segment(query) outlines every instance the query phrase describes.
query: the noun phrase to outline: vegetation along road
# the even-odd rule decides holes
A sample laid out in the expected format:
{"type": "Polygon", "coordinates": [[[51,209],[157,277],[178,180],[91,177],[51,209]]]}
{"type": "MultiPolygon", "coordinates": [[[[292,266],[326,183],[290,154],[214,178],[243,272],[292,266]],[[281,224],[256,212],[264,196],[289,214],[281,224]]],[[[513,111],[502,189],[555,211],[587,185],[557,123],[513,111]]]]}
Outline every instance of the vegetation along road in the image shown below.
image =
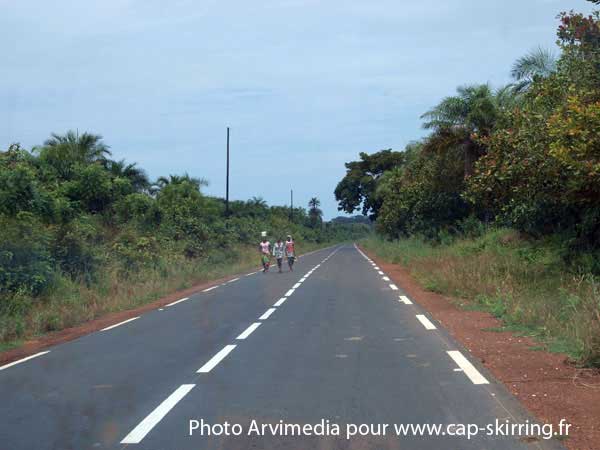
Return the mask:
{"type": "Polygon", "coordinates": [[[31,359],[0,369],[0,392],[3,402],[0,430],[4,449],[102,448],[179,449],[220,448],[306,448],[325,445],[329,448],[443,448],[455,438],[463,449],[561,448],[553,441],[537,441],[530,445],[517,436],[487,435],[486,427],[497,424],[524,423],[531,419],[503,388],[433,321],[363,253],[352,245],[339,245],[302,257],[293,273],[252,273],[224,285],[175,301],[163,308],[106,328],[78,340],[53,347],[31,359]],[[398,437],[393,425],[464,424],[473,436],[471,440],[461,439],[461,428],[444,428],[426,439],[414,432],[398,437]],[[294,424],[315,426],[327,420],[331,428],[324,437],[305,430],[294,437],[294,431],[252,432],[253,420],[261,424],[294,424]],[[244,428],[243,436],[209,436],[220,431],[213,426],[227,422],[244,428]],[[367,432],[360,424],[371,424],[375,427],[367,432]],[[200,428],[201,420],[214,428],[200,428]],[[340,426],[340,437],[336,434],[333,424],[340,426]],[[388,424],[387,433],[376,428],[388,424]],[[347,441],[346,433],[356,433],[347,441]]]}

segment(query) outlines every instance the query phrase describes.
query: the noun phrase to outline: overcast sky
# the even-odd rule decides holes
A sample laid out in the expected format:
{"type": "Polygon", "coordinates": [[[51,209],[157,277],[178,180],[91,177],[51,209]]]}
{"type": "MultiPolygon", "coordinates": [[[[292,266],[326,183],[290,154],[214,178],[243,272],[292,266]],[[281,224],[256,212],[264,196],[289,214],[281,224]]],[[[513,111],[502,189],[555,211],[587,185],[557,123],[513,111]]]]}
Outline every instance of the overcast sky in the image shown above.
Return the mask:
{"type": "Polygon", "coordinates": [[[373,152],[386,148],[402,149],[405,144],[424,135],[419,116],[460,84],[489,82],[496,87],[508,82],[511,62],[538,45],[555,48],[556,15],[563,10],[589,11],[591,5],[583,0],[373,0],[280,0],[276,1],[130,0],[75,1],[57,0],[0,0],[0,149],[15,141],[28,148],[43,142],[50,133],[76,129],[103,135],[115,158],[138,162],[152,176],[187,173],[210,180],[209,194],[224,196],[225,128],[231,126],[231,197],[239,200],[261,195],[271,204],[288,204],[290,187],[294,189],[295,204],[305,205],[312,195],[321,199],[326,218],[338,215],[333,189],[345,172],[344,162],[355,159],[360,151],[373,152]]]}

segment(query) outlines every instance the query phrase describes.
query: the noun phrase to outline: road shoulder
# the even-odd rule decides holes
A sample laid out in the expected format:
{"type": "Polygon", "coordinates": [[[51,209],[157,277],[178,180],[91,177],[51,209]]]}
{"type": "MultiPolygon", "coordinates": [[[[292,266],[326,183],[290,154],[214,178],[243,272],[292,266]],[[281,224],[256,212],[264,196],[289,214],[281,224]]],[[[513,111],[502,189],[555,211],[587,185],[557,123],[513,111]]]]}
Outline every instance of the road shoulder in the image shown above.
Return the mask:
{"type": "Polygon", "coordinates": [[[494,331],[502,327],[502,323],[488,313],[460,308],[451,298],[423,289],[412,277],[407,269],[399,265],[389,263],[363,248],[363,252],[367,253],[389,277],[405,290],[418,304],[432,315],[458,341],[478,360],[536,417],[543,422],[557,424],[564,418],[572,425],[570,436],[564,443],[569,449],[590,449],[599,448],[600,436],[600,372],[587,369],[582,369],[566,364],[566,355],[531,349],[539,345],[532,338],[516,336],[512,332],[494,331]]]}

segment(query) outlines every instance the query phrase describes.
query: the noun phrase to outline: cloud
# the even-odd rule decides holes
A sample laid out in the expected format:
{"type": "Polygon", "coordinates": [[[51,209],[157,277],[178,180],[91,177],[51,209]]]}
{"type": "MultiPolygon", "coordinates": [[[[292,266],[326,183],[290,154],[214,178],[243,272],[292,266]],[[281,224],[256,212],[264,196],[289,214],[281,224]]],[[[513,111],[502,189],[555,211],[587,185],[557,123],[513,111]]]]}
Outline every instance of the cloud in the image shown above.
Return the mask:
{"type": "Polygon", "coordinates": [[[42,143],[49,133],[74,128],[102,133],[117,157],[136,161],[153,176],[186,171],[212,180],[210,192],[222,195],[225,126],[231,126],[234,179],[232,187],[235,199],[263,195],[269,202],[287,203],[288,187],[293,184],[299,204],[317,195],[327,216],[338,214],[332,192],[344,171],[344,162],[356,158],[359,151],[398,148],[423,135],[418,116],[460,84],[491,81],[495,86],[508,82],[510,63],[536,45],[554,46],[557,12],[574,7],[589,10],[588,2],[530,0],[526,1],[434,0],[407,1],[317,0],[212,1],[110,0],[81,2],[74,0],[0,0],[0,53],[4,56],[0,72],[0,146],[18,141],[27,146],[42,143]],[[272,187],[260,184],[265,170],[273,174],[272,187]]]}

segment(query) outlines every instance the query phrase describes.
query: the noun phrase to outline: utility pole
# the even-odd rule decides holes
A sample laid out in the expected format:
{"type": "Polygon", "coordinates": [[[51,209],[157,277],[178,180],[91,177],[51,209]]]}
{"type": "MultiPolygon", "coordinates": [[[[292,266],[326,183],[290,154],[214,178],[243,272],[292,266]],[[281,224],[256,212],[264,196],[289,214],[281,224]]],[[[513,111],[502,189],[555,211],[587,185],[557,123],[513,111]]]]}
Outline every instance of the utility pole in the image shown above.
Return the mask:
{"type": "Polygon", "coordinates": [[[290,222],[294,221],[293,220],[293,188],[290,192],[291,196],[290,207],[290,222]]]}
{"type": "Polygon", "coordinates": [[[229,146],[230,136],[230,131],[229,127],[227,127],[227,131],[226,162],[226,188],[225,211],[225,216],[228,217],[229,215],[229,176],[230,154],[229,146]]]}

